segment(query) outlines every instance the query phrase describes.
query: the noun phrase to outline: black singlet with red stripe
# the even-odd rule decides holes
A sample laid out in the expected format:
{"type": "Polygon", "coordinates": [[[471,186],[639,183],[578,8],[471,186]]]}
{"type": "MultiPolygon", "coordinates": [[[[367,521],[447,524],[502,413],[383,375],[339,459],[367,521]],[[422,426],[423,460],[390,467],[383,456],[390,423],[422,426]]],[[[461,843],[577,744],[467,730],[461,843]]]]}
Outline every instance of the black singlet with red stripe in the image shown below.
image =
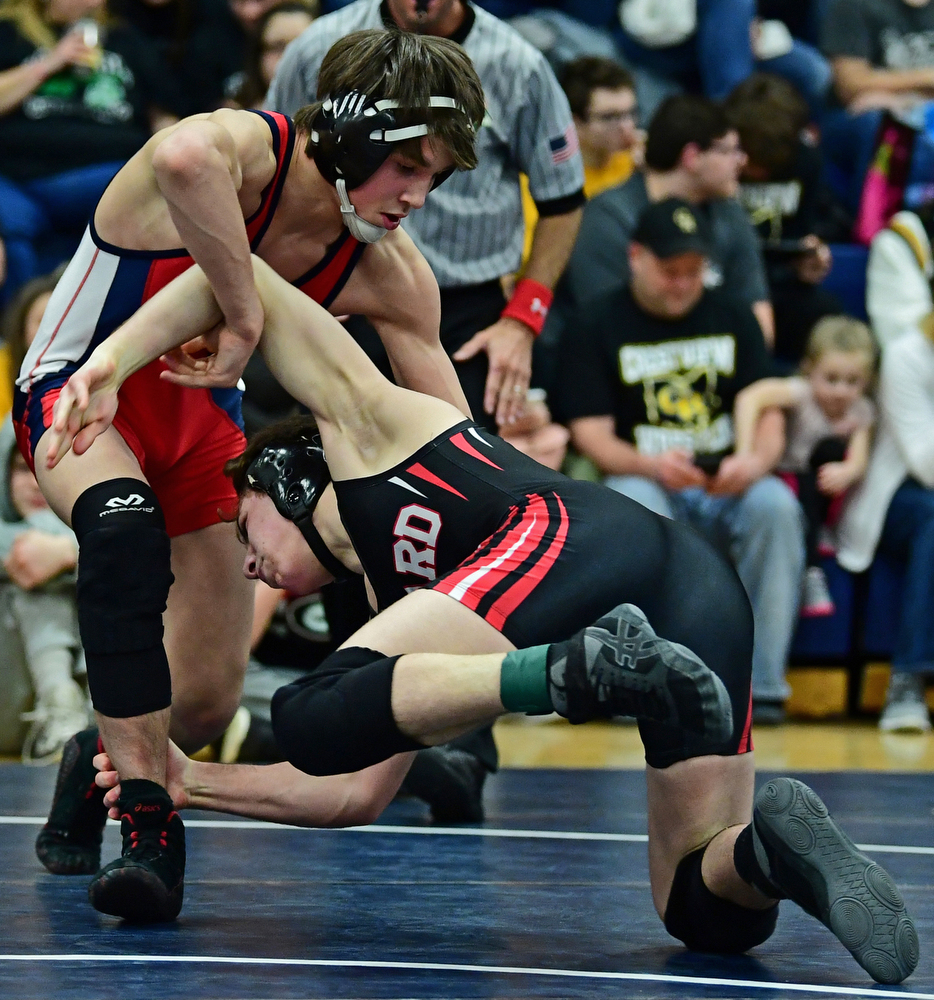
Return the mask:
{"type": "MultiPolygon", "coordinates": [[[[444,593],[478,613],[519,648],[564,640],[620,603],[634,603],[645,613],[657,633],[691,648],[724,680],[733,700],[735,736],[716,752],[734,753],[747,750],[752,646],[752,615],[743,587],[730,564],[692,529],[664,518],[600,484],[573,480],[546,468],[468,420],[436,437],[395,468],[377,475],[334,483],[341,518],[383,610],[413,589],[425,587],[444,593]]],[[[686,745],[669,732],[651,733],[655,766],[688,756],[686,745]]]]}

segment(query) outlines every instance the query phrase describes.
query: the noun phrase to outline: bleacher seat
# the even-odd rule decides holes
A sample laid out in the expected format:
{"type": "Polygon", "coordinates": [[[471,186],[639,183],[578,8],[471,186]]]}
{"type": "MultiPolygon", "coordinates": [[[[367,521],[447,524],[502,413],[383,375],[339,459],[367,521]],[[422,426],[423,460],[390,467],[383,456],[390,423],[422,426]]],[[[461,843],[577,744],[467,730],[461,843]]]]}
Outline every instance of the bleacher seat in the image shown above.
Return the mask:
{"type": "Polygon", "coordinates": [[[868,659],[889,659],[893,650],[904,583],[903,572],[884,557],[878,555],[868,570],[860,624],[859,640],[862,655],[868,659]]]}
{"type": "Polygon", "coordinates": [[[868,248],[854,244],[832,244],[830,248],[833,256],[833,265],[822,286],[838,296],[848,314],[866,321],[867,317],[865,305],[866,281],[866,270],[868,258],[868,248]]]}

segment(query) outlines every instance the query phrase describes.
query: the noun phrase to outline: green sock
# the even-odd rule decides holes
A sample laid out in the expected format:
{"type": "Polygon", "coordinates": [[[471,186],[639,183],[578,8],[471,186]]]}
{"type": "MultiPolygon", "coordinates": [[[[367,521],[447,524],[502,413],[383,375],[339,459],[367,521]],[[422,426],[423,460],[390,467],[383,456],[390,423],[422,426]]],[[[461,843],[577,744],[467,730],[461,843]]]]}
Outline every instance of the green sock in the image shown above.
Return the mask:
{"type": "Polygon", "coordinates": [[[534,647],[512,651],[505,656],[501,669],[500,694],[503,705],[509,712],[523,712],[529,714],[545,714],[554,711],[548,687],[547,670],[547,653],[550,645],[541,645],[534,647]]]}

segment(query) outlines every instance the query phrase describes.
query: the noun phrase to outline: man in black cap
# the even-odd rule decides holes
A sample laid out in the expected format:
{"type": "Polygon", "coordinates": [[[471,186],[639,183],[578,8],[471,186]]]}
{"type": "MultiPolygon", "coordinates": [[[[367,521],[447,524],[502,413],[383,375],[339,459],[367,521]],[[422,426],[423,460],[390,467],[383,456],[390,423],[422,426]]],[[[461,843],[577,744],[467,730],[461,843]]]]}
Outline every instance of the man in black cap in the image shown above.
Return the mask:
{"type": "Polygon", "coordinates": [[[703,285],[710,237],[704,217],[686,201],[670,198],[648,205],[639,218],[628,252],[629,286],[610,291],[582,307],[563,338],[560,395],[561,414],[569,422],[575,447],[597,465],[607,485],[663,515],[685,521],[727,550],[750,596],[755,618],[753,678],[754,719],[762,723],[781,721],[788,688],[783,674],[796,621],[804,554],[801,512],[791,491],[770,473],[781,455],[784,441],[782,412],[768,411],[760,422],[753,454],[734,456],[732,409],[737,392],[770,372],[760,328],[749,306],[703,285]]]}

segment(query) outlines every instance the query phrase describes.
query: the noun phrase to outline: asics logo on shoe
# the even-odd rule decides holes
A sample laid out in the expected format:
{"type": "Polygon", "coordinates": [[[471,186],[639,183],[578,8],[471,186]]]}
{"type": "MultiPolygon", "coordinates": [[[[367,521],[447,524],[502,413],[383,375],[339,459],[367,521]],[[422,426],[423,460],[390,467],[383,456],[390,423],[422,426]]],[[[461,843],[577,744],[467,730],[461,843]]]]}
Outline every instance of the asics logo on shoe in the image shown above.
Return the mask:
{"type": "Polygon", "coordinates": [[[159,804],[151,805],[146,805],[142,803],[137,803],[134,807],[134,812],[138,813],[141,812],[158,812],[160,808],[159,804]]]}
{"type": "Polygon", "coordinates": [[[640,659],[645,655],[650,654],[655,644],[651,640],[647,641],[638,635],[631,638],[620,634],[611,632],[603,628],[594,627],[589,630],[592,636],[598,639],[605,649],[613,651],[613,662],[622,667],[631,670],[637,669],[640,659]]]}
{"type": "Polygon", "coordinates": [[[140,506],[143,502],[143,497],[134,493],[125,498],[115,497],[108,500],[105,505],[110,508],[121,507],[140,506]]]}

